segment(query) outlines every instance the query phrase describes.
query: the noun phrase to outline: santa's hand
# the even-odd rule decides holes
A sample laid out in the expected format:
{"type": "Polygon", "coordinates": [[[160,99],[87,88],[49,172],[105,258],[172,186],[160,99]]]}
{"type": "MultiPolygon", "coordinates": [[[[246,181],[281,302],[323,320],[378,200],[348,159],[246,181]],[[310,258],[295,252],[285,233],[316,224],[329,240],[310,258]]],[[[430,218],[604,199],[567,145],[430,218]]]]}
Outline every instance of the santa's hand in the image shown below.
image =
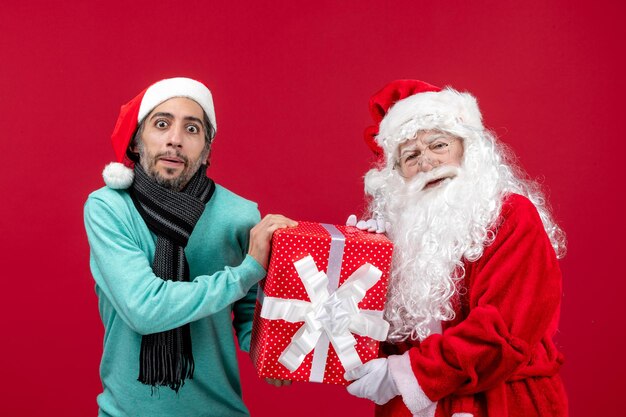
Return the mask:
{"type": "Polygon", "coordinates": [[[378,358],[366,363],[346,372],[344,376],[347,381],[354,381],[347,388],[348,392],[357,397],[369,399],[382,406],[400,393],[389,371],[388,362],[387,358],[378,358]]]}
{"type": "Polygon", "coordinates": [[[346,223],[347,226],[354,226],[361,230],[365,230],[369,232],[384,233],[389,229],[389,223],[385,221],[383,216],[378,215],[375,219],[361,220],[357,222],[357,218],[356,215],[350,215],[347,220],[346,223]]]}

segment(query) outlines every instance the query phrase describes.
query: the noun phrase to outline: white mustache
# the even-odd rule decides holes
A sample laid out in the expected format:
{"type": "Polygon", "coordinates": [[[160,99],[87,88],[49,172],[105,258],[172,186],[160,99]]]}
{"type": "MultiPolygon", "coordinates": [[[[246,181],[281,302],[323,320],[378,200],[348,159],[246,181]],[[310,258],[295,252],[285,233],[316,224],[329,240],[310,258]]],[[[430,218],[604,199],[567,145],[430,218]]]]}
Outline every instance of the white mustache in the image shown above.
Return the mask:
{"type": "Polygon", "coordinates": [[[427,184],[433,181],[444,178],[453,178],[459,175],[461,171],[460,167],[451,165],[443,165],[430,171],[418,174],[408,182],[406,190],[408,194],[411,194],[421,192],[427,184]]]}

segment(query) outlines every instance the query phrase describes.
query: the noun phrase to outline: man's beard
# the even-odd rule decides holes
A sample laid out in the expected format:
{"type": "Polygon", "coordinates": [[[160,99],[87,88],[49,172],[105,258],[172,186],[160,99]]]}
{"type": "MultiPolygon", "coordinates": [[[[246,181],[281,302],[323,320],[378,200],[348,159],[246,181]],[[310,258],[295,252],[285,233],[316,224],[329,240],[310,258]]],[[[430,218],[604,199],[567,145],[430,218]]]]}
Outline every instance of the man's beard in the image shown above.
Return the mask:
{"type": "MultiPolygon", "coordinates": [[[[203,151],[199,158],[195,161],[191,161],[178,150],[174,151],[162,152],[155,155],[150,155],[143,145],[139,144],[140,163],[147,174],[154,179],[157,184],[169,189],[176,191],[181,191],[201,166],[205,159],[208,153],[208,149],[203,151]],[[177,177],[165,177],[157,170],[156,165],[158,160],[163,157],[175,157],[183,161],[184,165],[183,169],[177,177]]],[[[177,169],[165,167],[164,169],[167,174],[171,175],[175,173],[177,169]]]]}
{"type": "Polygon", "coordinates": [[[390,236],[395,245],[393,264],[385,316],[391,325],[389,340],[394,341],[423,339],[429,335],[438,322],[454,318],[454,301],[460,279],[464,276],[463,259],[475,260],[482,255],[483,245],[489,234],[488,227],[493,221],[495,206],[488,201],[493,201],[495,179],[489,184],[489,175],[481,176],[465,169],[451,166],[442,166],[432,171],[419,174],[408,182],[397,182],[395,189],[390,191],[385,215],[391,224],[390,236]],[[439,178],[447,178],[437,182],[434,186],[426,186],[439,178]]]}

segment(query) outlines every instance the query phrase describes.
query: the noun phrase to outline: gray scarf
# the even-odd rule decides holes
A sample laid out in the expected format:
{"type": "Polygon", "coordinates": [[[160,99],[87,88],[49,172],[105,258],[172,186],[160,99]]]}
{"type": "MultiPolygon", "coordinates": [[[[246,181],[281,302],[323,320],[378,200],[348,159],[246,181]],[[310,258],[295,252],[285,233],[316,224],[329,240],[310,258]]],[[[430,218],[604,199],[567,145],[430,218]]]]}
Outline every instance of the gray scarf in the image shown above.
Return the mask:
{"type": "MultiPolygon", "coordinates": [[[[214,182],[206,176],[206,166],[202,165],[181,192],[174,191],[160,185],[146,173],[138,162],[135,166],[134,181],[130,189],[130,194],[136,207],[149,229],[158,236],[152,268],[155,275],[164,280],[181,281],[189,281],[189,269],[184,250],[189,238],[207,203],[212,196],[215,189],[214,182]]],[[[138,381],[156,388],[166,385],[176,392],[183,386],[186,378],[193,379],[194,363],[189,323],[180,327],[166,331],[142,336],[140,356],[140,367],[138,381]]]]}

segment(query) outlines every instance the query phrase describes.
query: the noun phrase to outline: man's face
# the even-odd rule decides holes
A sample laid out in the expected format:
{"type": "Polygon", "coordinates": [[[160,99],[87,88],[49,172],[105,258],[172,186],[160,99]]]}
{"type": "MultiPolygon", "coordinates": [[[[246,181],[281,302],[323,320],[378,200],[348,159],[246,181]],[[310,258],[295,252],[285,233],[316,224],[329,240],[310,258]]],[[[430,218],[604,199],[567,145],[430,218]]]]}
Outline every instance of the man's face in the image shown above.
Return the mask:
{"type": "Polygon", "coordinates": [[[408,180],[420,173],[425,173],[441,166],[453,166],[460,167],[462,162],[463,152],[463,144],[461,139],[439,131],[428,130],[428,131],[419,131],[415,138],[408,140],[400,145],[397,166],[403,178],[408,180]]]}
{"type": "Polygon", "coordinates": [[[209,150],[205,140],[204,114],[202,109],[195,101],[185,98],[172,98],[158,105],[145,119],[139,143],[131,150],[139,154],[141,164],[145,171],[160,184],[168,188],[179,191],[183,188],[203,163],[206,162],[209,150]]]}

